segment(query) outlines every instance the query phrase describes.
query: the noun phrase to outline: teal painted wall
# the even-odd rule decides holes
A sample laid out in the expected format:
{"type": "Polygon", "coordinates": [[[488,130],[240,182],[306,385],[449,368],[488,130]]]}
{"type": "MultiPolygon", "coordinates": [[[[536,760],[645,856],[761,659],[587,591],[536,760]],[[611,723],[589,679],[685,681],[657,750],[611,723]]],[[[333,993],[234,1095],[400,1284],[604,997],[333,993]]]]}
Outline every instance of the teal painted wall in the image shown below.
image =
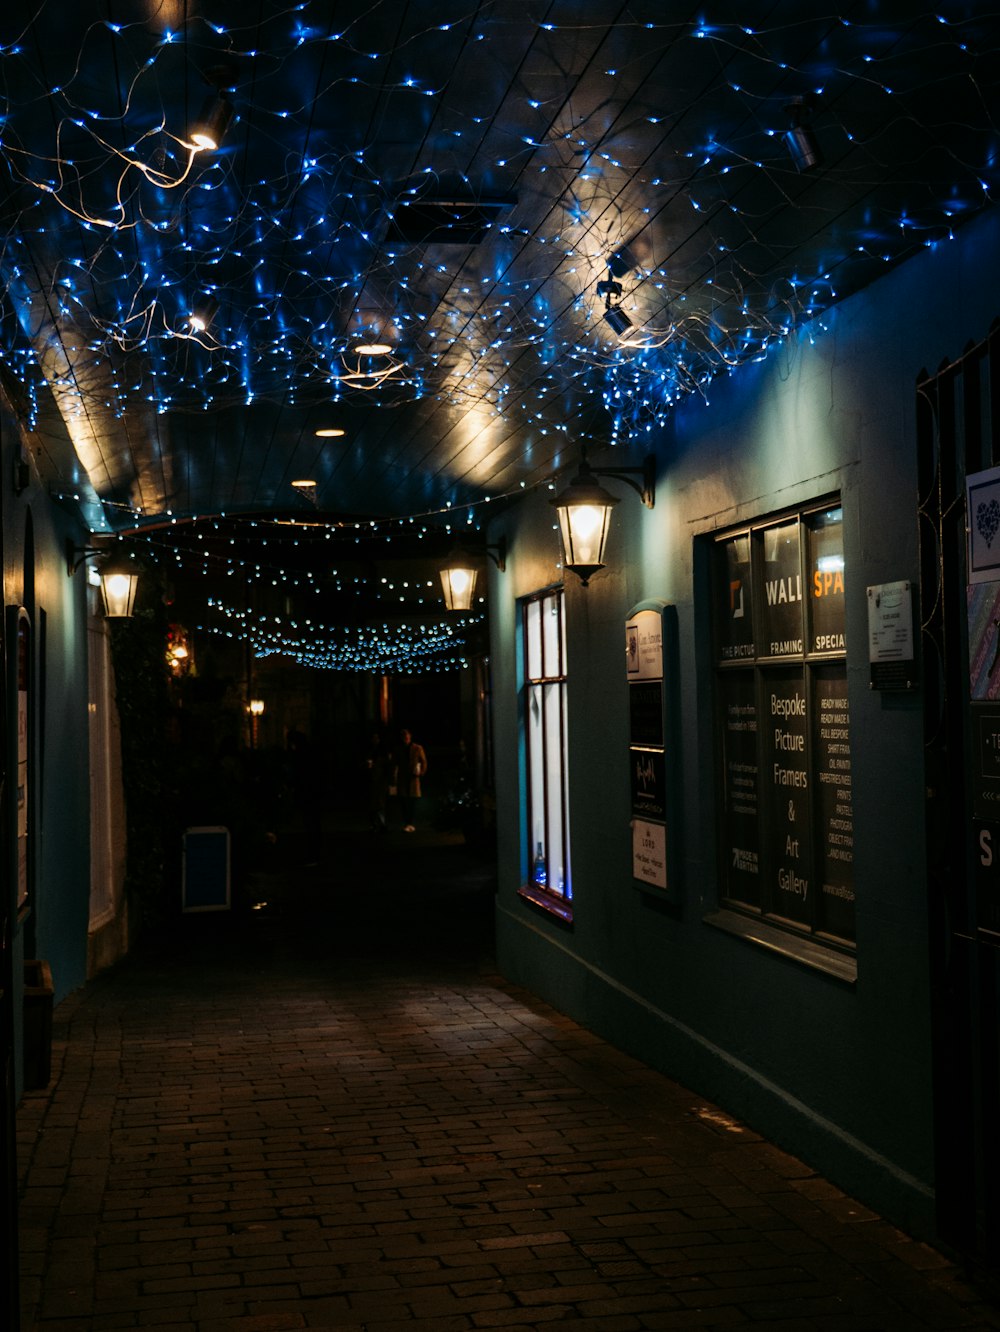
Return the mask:
{"type": "Polygon", "coordinates": [[[582,588],[572,574],[566,582],[574,923],[568,928],[519,898],[516,662],[514,647],[516,599],[558,580],[558,545],[545,495],[532,496],[503,520],[510,551],[505,575],[494,575],[491,589],[500,866],[497,918],[498,959],[504,974],[772,1137],[913,1232],[930,1234],[933,1226],[931,1083],[923,813],[922,697],[872,693],[868,686],[866,586],[918,576],[914,386],[918,376],[985,336],[1000,311],[1000,220],[994,213],[892,272],[784,344],[763,363],[742,368],[710,385],[707,402],[691,399],[677,410],[670,426],[631,455],[590,456],[594,464],[634,464],[652,446],[658,460],[657,505],[648,513],[629,494],[616,509],[614,564],[582,588]],[[833,490],[842,494],[847,582],[848,677],[851,709],[858,979],[851,985],[720,931],[703,920],[717,905],[708,591],[698,540],[736,523],[820,498],[833,490]],[[623,626],[629,608],[650,597],[675,605],[680,636],[676,700],[680,721],[681,808],[669,831],[680,854],[680,904],[671,907],[632,885],[626,748],[628,729],[623,626]]]}
{"type": "MultiPolygon", "coordinates": [[[[5,609],[24,605],[32,612],[35,648],[34,773],[34,876],[30,913],[21,923],[15,943],[18,969],[25,956],[42,957],[50,963],[56,1002],[86,980],[90,871],[87,658],[85,580],[82,573],[67,578],[66,542],[83,547],[86,533],[69,510],[50,499],[48,484],[35,462],[45,465],[44,451],[34,452],[39,440],[23,429],[14,412],[0,394],[0,465],[5,483],[1,487],[5,609]],[[31,462],[26,486],[18,492],[10,483],[22,445],[31,462]]],[[[7,727],[16,725],[16,699],[7,696],[7,727]]]]}

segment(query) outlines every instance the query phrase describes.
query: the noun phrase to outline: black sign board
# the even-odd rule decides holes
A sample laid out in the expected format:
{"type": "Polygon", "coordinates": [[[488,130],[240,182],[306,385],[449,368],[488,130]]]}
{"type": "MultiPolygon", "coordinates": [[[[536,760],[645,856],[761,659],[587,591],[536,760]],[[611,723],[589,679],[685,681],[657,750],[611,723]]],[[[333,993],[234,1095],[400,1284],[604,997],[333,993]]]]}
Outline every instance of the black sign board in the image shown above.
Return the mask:
{"type": "Polygon", "coordinates": [[[630,746],[664,746],[663,717],[663,680],[653,680],[629,683],[630,746]]]}
{"type": "Polygon", "coordinates": [[[630,748],[632,814],[636,817],[646,819],[664,820],[666,815],[666,783],[664,754],[662,750],[630,748]]]}
{"type": "Polygon", "coordinates": [[[995,702],[971,702],[969,706],[973,731],[971,784],[973,813],[974,817],[984,819],[1000,819],[1000,705],[995,702]]]}

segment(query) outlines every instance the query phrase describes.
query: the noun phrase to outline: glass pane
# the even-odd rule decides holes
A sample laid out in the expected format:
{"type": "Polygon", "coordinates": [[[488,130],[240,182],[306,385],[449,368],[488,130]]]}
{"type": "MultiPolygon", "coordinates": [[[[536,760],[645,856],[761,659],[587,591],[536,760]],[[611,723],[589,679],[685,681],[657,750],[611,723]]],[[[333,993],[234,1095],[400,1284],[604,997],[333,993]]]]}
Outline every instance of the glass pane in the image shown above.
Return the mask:
{"type": "Polygon", "coordinates": [[[561,598],[557,595],[546,596],[539,604],[541,609],[541,625],[543,637],[543,673],[546,679],[563,675],[563,666],[561,624],[561,598]]]}
{"type": "Polygon", "coordinates": [[[765,898],[768,909],[787,919],[804,924],[809,923],[813,912],[812,845],[809,817],[809,791],[806,695],[801,670],[769,672],[764,678],[761,758],[763,785],[767,792],[764,853],[765,898]]]}
{"type": "Polygon", "coordinates": [[[793,521],[765,529],[758,536],[758,554],[763,557],[760,572],[763,593],[761,601],[763,619],[758,650],[761,657],[799,654],[803,652],[802,593],[799,548],[799,524],[793,521]]]}
{"type": "Polygon", "coordinates": [[[724,822],[722,848],[722,874],[727,896],[752,906],[760,906],[758,803],[757,727],[754,679],[750,672],[720,672],[719,688],[722,716],[724,790],[724,822]]]}
{"type": "Polygon", "coordinates": [[[524,616],[526,661],[527,675],[529,679],[538,679],[542,677],[542,643],[541,620],[541,601],[534,600],[526,603],[524,616]]]}
{"type": "Polygon", "coordinates": [[[820,931],[849,940],[854,939],[853,838],[852,786],[846,665],[817,669],[813,678],[813,722],[816,783],[813,795],[817,828],[821,890],[817,905],[817,927],[820,931]]]}
{"type": "Polygon", "coordinates": [[[839,506],[810,516],[806,520],[807,562],[809,585],[810,634],[810,652],[845,651],[843,524],[842,510],[839,506]]]}
{"type": "Polygon", "coordinates": [[[716,612],[716,630],[719,658],[728,660],[754,656],[752,602],[750,575],[750,537],[745,534],[718,544],[716,554],[714,603],[716,612]]]}
{"type": "Polygon", "coordinates": [[[565,848],[563,842],[563,775],[562,710],[561,705],[564,689],[561,684],[545,685],[545,721],[546,751],[548,767],[546,824],[548,840],[545,849],[548,877],[547,885],[550,890],[563,893],[565,884],[565,848]]]}
{"type": "Polygon", "coordinates": [[[540,849],[543,856],[546,837],[545,822],[545,786],[543,704],[541,687],[531,687],[528,692],[527,745],[529,802],[528,817],[529,857],[529,874],[533,875],[533,866],[540,849]]]}

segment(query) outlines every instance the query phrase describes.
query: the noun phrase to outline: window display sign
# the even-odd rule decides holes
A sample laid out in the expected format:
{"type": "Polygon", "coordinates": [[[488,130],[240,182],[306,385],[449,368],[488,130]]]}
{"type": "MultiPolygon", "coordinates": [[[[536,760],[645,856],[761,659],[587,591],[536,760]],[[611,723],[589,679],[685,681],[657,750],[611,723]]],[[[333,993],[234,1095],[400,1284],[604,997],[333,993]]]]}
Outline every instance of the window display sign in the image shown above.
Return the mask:
{"type": "Polygon", "coordinates": [[[715,539],[713,600],[716,629],[715,718],[720,899],[727,909],[758,914],[796,935],[809,934],[835,946],[854,944],[853,815],[849,709],[846,660],[846,578],[842,506],[835,496],[792,514],[763,520],[734,535],[721,534],[715,539]],[[737,640],[740,600],[756,617],[756,635],[737,640]]]}
{"type": "Polygon", "coordinates": [[[755,657],[753,633],[753,601],[750,577],[750,537],[745,533],[728,539],[720,545],[719,558],[721,568],[718,587],[714,602],[716,632],[721,659],[730,661],[755,657]]]}
{"type": "Polygon", "coordinates": [[[760,905],[759,863],[757,717],[753,676],[740,672],[720,679],[720,703],[723,722],[723,854],[725,858],[729,896],[752,906],[760,905]]]}
{"type": "Polygon", "coordinates": [[[761,746],[763,778],[768,790],[770,813],[770,889],[774,912],[790,920],[808,923],[814,908],[810,895],[816,891],[812,870],[812,838],[809,814],[810,771],[807,761],[807,712],[806,695],[801,670],[769,674],[765,678],[765,715],[761,746]]]}
{"type": "Polygon", "coordinates": [[[802,613],[803,591],[799,547],[799,523],[794,521],[765,529],[761,535],[763,554],[762,603],[763,619],[761,645],[761,656],[784,656],[803,653],[802,613]]]}
{"type": "Polygon", "coordinates": [[[816,763],[816,788],[813,794],[818,840],[818,864],[820,868],[819,896],[817,908],[822,930],[841,936],[853,918],[853,819],[849,711],[846,673],[843,668],[830,668],[813,676],[813,751],[816,763]]]}

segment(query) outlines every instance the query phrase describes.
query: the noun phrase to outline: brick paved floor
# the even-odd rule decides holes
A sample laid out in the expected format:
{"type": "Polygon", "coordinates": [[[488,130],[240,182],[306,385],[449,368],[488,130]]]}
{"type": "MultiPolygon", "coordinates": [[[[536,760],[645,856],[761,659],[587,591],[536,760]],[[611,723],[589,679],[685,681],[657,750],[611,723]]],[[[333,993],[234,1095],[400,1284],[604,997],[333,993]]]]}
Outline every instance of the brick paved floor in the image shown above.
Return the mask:
{"type": "Polygon", "coordinates": [[[25,1096],[19,1115],[24,1332],[109,1332],[123,1327],[165,1332],[277,1332],[305,1328],[358,1332],[522,1332],[563,1322],[602,1332],[739,1327],[842,1330],[1000,1328],[1000,1317],[940,1254],[911,1240],[754,1133],[492,974],[489,954],[490,876],[459,847],[419,835],[397,848],[410,882],[404,887],[387,860],[377,889],[345,859],[334,873],[255,884],[281,906],[241,916],[191,918],[57,1007],[51,1088],[25,1096]]]}

